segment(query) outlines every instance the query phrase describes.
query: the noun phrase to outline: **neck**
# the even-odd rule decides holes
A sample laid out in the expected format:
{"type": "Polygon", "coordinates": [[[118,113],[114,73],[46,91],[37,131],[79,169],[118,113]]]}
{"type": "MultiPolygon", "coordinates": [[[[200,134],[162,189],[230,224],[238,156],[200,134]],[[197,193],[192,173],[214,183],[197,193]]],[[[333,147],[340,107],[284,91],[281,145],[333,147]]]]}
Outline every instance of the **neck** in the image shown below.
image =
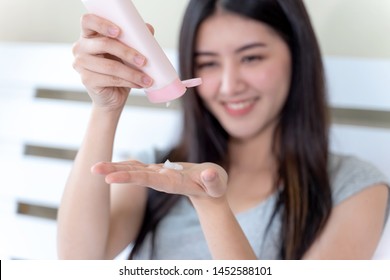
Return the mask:
{"type": "Polygon", "coordinates": [[[247,139],[230,139],[229,145],[230,169],[233,170],[245,172],[256,172],[268,170],[275,170],[277,165],[275,156],[273,152],[273,133],[268,133],[264,134],[260,134],[254,137],[247,139]]]}

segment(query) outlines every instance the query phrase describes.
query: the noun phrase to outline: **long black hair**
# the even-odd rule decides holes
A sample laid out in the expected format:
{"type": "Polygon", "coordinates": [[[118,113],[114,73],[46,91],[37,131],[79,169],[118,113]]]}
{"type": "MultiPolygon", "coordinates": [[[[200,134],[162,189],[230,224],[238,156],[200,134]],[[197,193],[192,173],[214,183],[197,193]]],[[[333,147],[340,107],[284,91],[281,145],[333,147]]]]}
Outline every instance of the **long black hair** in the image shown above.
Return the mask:
{"type": "MultiPolygon", "coordinates": [[[[275,135],[274,152],[278,162],[278,181],[283,187],[278,191],[279,195],[274,214],[280,212],[282,217],[281,244],[279,255],[280,259],[301,259],[304,254],[324,227],[332,208],[330,185],[327,171],[328,163],[328,115],[323,67],[320,50],[309,17],[302,1],[296,0],[191,0],[185,13],[179,41],[179,65],[181,77],[185,79],[194,77],[194,57],[196,34],[202,22],[214,13],[217,7],[264,23],[274,29],[288,45],[292,59],[292,73],[290,90],[286,101],[282,109],[275,135]]],[[[189,89],[190,93],[183,96],[182,103],[184,118],[184,126],[180,143],[165,157],[175,161],[204,162],[214,162],[227,168],[229,163],[227,161],[229,136],[216,119],[206,108],[194,89],[189,89]]],[[[140,231],[129,258],[133,258],[148,233],[156,230],[159,222],[180,197],[150,190],[145,217],[140,231]]]]}

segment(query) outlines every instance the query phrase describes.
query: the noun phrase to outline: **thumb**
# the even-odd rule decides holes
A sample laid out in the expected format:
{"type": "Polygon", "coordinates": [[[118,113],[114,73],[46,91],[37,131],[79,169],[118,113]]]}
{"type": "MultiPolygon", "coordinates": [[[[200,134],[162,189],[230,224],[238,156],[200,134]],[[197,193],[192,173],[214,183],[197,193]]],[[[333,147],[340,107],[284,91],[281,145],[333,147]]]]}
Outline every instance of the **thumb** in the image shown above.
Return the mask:
{"type": "Polygon", "coordinates": [[[209,196],[216,198],[223,196],[225,194],[227,187],[227,179],[224,171],[224,174],[220,174],[213,168],[208,168],[201,172],[200,176],[206,192],[209,196]]]}

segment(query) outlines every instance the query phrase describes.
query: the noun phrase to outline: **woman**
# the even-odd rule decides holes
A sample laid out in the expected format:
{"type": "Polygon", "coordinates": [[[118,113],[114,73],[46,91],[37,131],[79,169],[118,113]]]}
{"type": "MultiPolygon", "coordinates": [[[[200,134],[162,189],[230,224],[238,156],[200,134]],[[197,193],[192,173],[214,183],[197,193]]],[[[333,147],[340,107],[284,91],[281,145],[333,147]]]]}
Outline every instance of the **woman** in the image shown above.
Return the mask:
{"type": "Polygon", "coordinates": [[[301,0],[224,1],[206,0],[191,0],[184,18],[180,40],[180,68],[182,79],[201,76],[203,84],[183,97],[184,128],[180,144],[157,162],[169,160],[181,163],[183,170],[167,169],[161,164],[147,165],[136,161],[110,163],[116,126],[130,88],[147,87],[154,82],[141,71],[147,60],[135,50],[115,41],[121,30],[111,23],[92,15],[84,16],[82,24],[82,36],[74,48],[75,65],[93,101],[90,123],[67,184],[59,213],[59,254],[61,258],[79,258],[98,259],[113,258],[130,243],[135,243],[130,258],[183,259],[316,259],[371,258],[379,240],[384,224],[388,202],[388,184],[385,177],[372,166],[355,158],[330,154],[328,146],[328,121],[321,56],[310,21],[301,0]],[[121,60],[139,68],[126,66],[121,60]]]}

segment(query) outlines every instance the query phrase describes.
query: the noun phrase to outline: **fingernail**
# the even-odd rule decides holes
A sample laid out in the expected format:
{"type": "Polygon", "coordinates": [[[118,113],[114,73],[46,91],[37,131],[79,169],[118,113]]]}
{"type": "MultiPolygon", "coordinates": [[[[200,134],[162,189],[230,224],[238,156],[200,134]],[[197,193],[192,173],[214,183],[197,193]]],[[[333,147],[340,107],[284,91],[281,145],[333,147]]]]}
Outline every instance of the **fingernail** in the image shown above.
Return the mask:
{"type": "Polygon", "coordinates": [[[108,28],[108,34],[113,37],[117,36],[119,32],[119,29],[116,27],[111,26],[111,27],[108,28]]]}
{"type": "Polygon", "coordinates": [[[214,172],[206,172],[202,174],[202,177],[204,181],[206,181],[210,182],[214,180],[215,178],[216,180],[217,174],[214,172]]]}
{"type": "Polygon", "coordinates": [[[142,66],[144,65],[146,60],[145,57],[142,56],[137,54],[134,58],[134,61],[137,66],[142,66]]]}
{"type": "Polygon", "coordinates": [[[152,80],[151,78],[147,76],[143,76],[142,79],[142,83],[146,86],[147,86],[151,85],[152,81],[152,80]]]}

